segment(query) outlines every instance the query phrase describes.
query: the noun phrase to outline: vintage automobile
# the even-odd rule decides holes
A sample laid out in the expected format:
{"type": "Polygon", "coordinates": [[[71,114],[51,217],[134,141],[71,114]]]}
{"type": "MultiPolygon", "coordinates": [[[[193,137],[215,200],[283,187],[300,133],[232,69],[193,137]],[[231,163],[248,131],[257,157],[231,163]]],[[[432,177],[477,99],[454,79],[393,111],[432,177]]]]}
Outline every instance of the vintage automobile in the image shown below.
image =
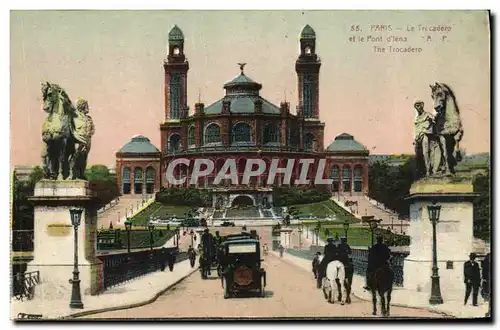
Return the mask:
{"type": "Polygon", "coordinates": [[[230,235],[234,237],[227,237],[222,244],[222,255],[220,259],[222,270],[221,280],[224,288],[224,298],[226,299],[231,297],[238,293],[255,291],[259,293],[260,297],[265,297],[266,276],[266,272],[261,266],[260,241],[243,234],[240,238],[235,237],[237,235],[230,235]]]}

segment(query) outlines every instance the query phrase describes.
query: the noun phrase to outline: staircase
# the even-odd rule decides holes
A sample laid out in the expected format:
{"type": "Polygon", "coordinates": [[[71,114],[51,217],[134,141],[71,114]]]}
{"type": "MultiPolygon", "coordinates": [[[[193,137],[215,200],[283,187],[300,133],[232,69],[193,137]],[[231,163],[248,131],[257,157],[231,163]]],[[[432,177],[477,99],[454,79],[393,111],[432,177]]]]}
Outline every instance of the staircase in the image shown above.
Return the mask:
{"type": "Polygon", "coordinates": [[[336,195],[331,199],[343,208],[347,210],[355,216],[359,218],[366,215],[375,217],[375,219],[380,219],[382,220],[379,226],[386,229],[391,227],[395,233],[408,233],[409,224],[409,220],[400,220],[398,214],[386,208],[381,204],[363,195],[359,196],[354,196],[342,195],[338,196],[336,195]],[[357,205],[349,206],[344,205],[348,201],[357,202],[357,205]]]}
{"type": "Polygon", "coordinates": [[[98,228],[109,228],[110,223],[112,223],[114,228],[119,227],[123,227],[123,222],[125,221],[127,214],[130,215],[143,205],[143,201],[142,196],[138,195],[123,195],[125,196],[120,196],[118,202],[113,202],[113,206],[106,208],[102,212],[98,213],[98,228]]]}

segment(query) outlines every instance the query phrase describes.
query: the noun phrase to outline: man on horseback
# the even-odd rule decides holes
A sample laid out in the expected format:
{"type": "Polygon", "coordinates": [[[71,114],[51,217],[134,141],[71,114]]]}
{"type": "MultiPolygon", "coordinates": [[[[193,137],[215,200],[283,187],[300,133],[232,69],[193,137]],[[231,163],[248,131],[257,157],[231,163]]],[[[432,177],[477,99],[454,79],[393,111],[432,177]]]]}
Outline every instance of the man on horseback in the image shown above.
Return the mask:
{"type": "Polygon", "coordinates": [[[332,261],[336,260],[340,260],[339,257],[340,253],[339,252],[339,244],[335,244],[333,238],[329,237],[327,240],[327,245],[325,245],[324,252],[324,257],[320,264],[318,268],[318,272],[319,280],[321,280],[325,275],[327,265],[332,261]]]}
{"type": "Polygon", "coordinates": [[[383,236],[377,236],[377,243],[370,248],[368,258],[368,264],[366,277],[366,281],[367,285],[365,287],[366,290],[370,290],[371,280],[372,275],[374,271],[381,267],[389,264],[390,254],[390,250],[388,246],[383,243],[383,236]]]}

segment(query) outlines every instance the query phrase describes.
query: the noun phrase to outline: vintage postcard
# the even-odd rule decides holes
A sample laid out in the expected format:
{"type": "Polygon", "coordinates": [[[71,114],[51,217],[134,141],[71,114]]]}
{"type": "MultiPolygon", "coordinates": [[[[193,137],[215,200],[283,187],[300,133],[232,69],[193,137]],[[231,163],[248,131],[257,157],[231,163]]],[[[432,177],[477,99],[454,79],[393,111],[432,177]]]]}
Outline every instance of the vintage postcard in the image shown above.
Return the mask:
{"type": "Polygon", "coordinates": [[[490,171],[491,68],[490,11],[71,11],[10,11],[11,141],[11,320],[251,320],[476,319],[491,320],[490,267],[490,171]]]}

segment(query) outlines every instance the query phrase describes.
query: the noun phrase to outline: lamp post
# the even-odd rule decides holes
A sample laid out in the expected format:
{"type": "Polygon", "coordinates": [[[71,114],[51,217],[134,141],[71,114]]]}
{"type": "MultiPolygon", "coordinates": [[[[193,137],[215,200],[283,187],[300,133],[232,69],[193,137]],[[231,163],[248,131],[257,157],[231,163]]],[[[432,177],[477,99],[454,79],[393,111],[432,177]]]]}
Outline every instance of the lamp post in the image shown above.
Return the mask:
{"type": "Polygon", "coordinates": [[[363,216],[362,218],[362,222],[364,222],[368,223],[371,231],[371,246],[375,245],[374,244],[374,231],[378,226],[378,224],[383,220],[379,219],[375,219],[374,216],[363,216]]]}
{"type": "Polygon", "coordinates": [[[308,230],[309,227],[307,223],[305,224],[306,230],[306,236],[307,240],[308,238],[309,228],[308,230]]]}
{"type": "Polygon", "coordinates": [[[191,229],[190,233],[189,233],[191,237],[191,247],[193,247],[194,243],[193,237],[194,235],[194,231],[191,229]]]}
{"type": "Polygon", "coordinates": [[[443,303],[443,299],[441,295],[440,288],[440,279],[438,274],[437,257],[436,227],[436,226],[439,221],[441,206],[436,204],[436,200],[432,204],[427,206],[430,221],[432,222],[433,232],[433,262],[431,280],[431,296],[429,300],[429,303],[434,305],[443,303]]]}
{"type": "Polygon", "coordinates": [[[176,241],[176,246],[177,248],[179,247],[180,231],[178,227],[176,230],[176,238],[177,236],[176,241]]]}
{"type": "Polygon", "coordinates": [[[393,227],[393,222],[394,218],[395,217],[391,216],[391,230],[395,229],[393,227]]]}
{"type": "Polygon", "coordinates": [[[300,250],[302,246],[302,242],[301,240],[303,229],[302,230],[303,224],[300,224],[298,228],[299,238],[299,248],[300,250]]]}
{"type": "Polygon", "coordinates": [[[343,227],[345,235],[346,243],[347,241],[347,236],[348,238],[347,234],[348,236],[349,223],[346,219],[344,223],[343,222],[343,227]]]}
{"type": "Polygon", "coordinates": [[[403,234],[403,220],[401,217],[400,222],[401,226],[400,227],[400,233],[403,234]]]}
{"type": "Polygon", "coordinates": [[[130,255],[131,252],[131,246],[130,235],[132,226],[132,222],[127,218],[127,219],[124,223],[127,233],[127,250],[130,255]]]}
{"type": "Polygon", "coordinates": [[[70,308],[74,308],[83,309],[84,305],[81,299],[80,283],[78,265],[78,226],[80,225],[83,208],[72,207],[69,211],[70,212],[71,222],[74,229],[74,263],[73,278],[68,281],[72,284],[72,291],[70,303],[70,308]]]}
{"type": "Polygon", "coordinates": [[[150,249],[152,252],[153,248],[153,242],[154,244],[153,236],[154,228],[155,228],[154,224],[150,221],[148,224],[148,229],[150,233],[150,249]]]}

